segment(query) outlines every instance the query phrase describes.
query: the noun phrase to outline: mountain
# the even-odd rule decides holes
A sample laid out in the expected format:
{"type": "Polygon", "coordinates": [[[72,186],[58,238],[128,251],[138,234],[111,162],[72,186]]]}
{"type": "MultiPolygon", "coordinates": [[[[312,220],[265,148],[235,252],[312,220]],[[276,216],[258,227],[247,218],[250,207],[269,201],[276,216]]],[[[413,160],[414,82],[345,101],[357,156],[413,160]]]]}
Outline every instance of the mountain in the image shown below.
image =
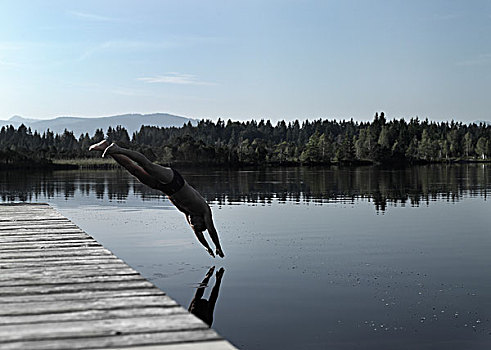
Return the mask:
{"type": "Polygon", "coordinates": [[[40,120],[41,119],[24,118],[20,116],[14,116],[7,121],[0,121],[0,126],[8,125],[12,125],[16,128],[22,124],[31,128],[32,131],[37,130],[40,134],[49,129],[56,133],[63,133],[65,129],[72,131],[76,137],[83,133],[88,133],[91,137],[97,129],[102,129],[105,133],[109,126],[114,127],[120,125],[126,128],[130,135],[135,131],[139,130],[142,125],[147,125],[163,127],[180,127],[189,122],[193,125],[197,124],[198,120],[184,117],[161,113],[153,114],[128,114],[105,117],[88,118],[82,117],[60,117],[52,119],[40,120]]]}

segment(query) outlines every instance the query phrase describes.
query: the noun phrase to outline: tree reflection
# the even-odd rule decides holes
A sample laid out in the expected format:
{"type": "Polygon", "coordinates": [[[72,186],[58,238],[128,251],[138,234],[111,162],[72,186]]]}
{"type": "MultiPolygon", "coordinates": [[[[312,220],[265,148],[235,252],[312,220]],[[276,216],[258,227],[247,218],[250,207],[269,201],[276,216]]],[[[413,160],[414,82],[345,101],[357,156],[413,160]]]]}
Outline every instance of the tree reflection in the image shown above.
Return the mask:
{"type": "MultiPolygon", "coordinates": [[[[247,203],[268,205],[274,201],[280,203],[291,202],[320,204],[334,202],[352,203],[361,198],[372,202],[377,210],[384,211],[388,205],[407,205],[416,206],[439,199],[458,201],[463,195],[486,197],[491,187],[490,164],[455,164],[418,166],[399,169],[378,167],[334,167],[314,168],[302,167],[257,169],[249,170],[213,169],[182,169],[183,176],[202,193],[207,200],[219,204],[247,203]]],[[[131,195],[146,201],[153,201],[163,199],[163,194],[142,185],[123,171],[113,170],[98,171],[57,171],[42,173],[15,171],[0,171],[0,197],[2,201],[41,201],[56,197],[71,198],[78,196],[94,196],[100,200],[106,198],[111,201],[124,201],[131,195]]]]}

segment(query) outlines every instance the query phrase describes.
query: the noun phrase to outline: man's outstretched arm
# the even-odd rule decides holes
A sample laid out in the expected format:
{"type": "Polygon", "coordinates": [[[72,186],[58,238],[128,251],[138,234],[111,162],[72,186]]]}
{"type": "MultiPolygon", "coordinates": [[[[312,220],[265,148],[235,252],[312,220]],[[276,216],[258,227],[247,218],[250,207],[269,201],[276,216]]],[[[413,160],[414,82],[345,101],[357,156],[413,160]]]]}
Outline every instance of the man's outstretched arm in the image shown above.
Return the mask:
{"type": "Polygon", "coordinates": [[[204,216],[205,224],[208,232],[216,248],[216,254],[222,258],[224,257],[224,254],[221,247],[219,240],[218,234],[214,226],[211,211],[210,209],[204,216]]]}

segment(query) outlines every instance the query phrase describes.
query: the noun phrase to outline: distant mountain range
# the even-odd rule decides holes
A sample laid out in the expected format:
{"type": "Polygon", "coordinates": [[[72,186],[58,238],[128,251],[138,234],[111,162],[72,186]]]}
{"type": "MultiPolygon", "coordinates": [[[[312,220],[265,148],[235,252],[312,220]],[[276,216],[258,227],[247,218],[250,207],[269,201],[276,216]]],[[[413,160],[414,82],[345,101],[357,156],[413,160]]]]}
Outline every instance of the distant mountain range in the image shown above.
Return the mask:
{"type": "Polygon", "coordinates": [[[154,114],[128,114],[104,117],[87,118],[85,117],[61,117],[43,120],[39,119],[24,118],[19,116],[14,116],[6,121],[0,121],[0,126],[13,125],[16,129],[23,123],[26,127],[30,127],[32,131],[37,130],[40,134],[49,129],[56,133],[63,133],[65,129],[72,131],[76,137],[86,133],[92,136],[96,129],[102,129],[105,134],[109,126],[114,127],[119,125],[126,128],[130,135],[135,131],[139,130],[142,125],[146,125],[164,127],[181,127],[189,122],[193,125],[197,124],[199,120],[162,113],[156,113],[154,114]]]}

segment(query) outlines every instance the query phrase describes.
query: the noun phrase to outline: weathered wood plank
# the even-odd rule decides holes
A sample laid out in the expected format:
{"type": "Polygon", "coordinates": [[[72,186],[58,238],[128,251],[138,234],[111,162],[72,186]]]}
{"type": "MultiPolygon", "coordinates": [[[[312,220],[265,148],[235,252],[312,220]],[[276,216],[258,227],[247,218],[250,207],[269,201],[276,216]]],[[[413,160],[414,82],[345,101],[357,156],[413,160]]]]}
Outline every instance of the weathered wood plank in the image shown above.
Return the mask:
{"type": "Polygon", "coordinates": [[[4,203],[3,202],[2,207],[8,208],[19,207],[30,207],[34,208],[39,207],[47,207],[51,208],[49,204],[44,202],[7,202],[9,203],[4,203]]]}
{"type": "Polygon", "coordinates": [[[17,217],[12,219],[6,218],[2,218],[0,214],[0,222],[9,221],[23,221],[28,222],[33,221],[37,222],[45,220],[56,222],[59,221],[70,221],[69,219],[61,215],[58,217],[51,217],[44,219],[39,219],[35,218],[32,212],[26,212],[24,216],[21,218],[17,218],[17,217]]]}
{"type": "Polygon", "coordinates": [[[10,235],[0,236],[0,244],[7,243],[21,243],[30,242],[55,241],[78,240],[82,240],[95,241],[91,237],[81,232],[72,231],[64,233],[65,232],[46,234],[42,234],[18,235],[10,235]]]}
{"type": "Polygon", "coordinates": [[[38,274],[44,274],[48,275],[54,273],[64,275],[62,274],[83,273],[81,274],[102,271],[112,271],[116,269],[122,271],[128,269],[134,270],[120,260],[115,259],[113,263],[100,264],[83,265],[85,266],[75,265],[66,265],[68,264],[60,265],[33,267],[26,268],[18,267],[11,268],[9,269],[0,267],[0,276],[11,274],[29,273],[31,270],[33,275],[38,274]]]}
{"type": "Polygon", "coordinates": [[[1,215],[0,226],[17,225],[52,225],[58,224],[63,225],[67,224],[76,225],[67,218],[60,215],[53,216],[51,215],[45,216],[45,219],[40,219],[31,213],[26,214],[20,214],[10,215],[7,218],[5,215],[1,215]]]}
{"type": "Polygon", "coordinates": [[[11,223],[7,225],[0,226],[0,232],[13,231],[17,232],[20,231],[38,231],[43,230],[64,229],[80,229],[76,225],[70,224],[42,224],[30,225],[20,224],[16,225],[15,223],[11,223]]]}
{"type": "Polygon", "coordinates": [[[8,213],[16,213],[14,214],[22,213],[27,215],[29,214],[34,215],[41,212],[43,213],[47,213],[51,215],[57,215],[61,217],[65,217],[58,212],[48,205],[48,206],[44,208],[40,207],[34,207],[30,206],[25,208],[9,208],[5,206],[2,203],[2,214],[8,215],[8,213]]]}
{"type": "Polygon", "coordinates": [[[25,250],[51,249],[66,248],[70,249],[71,248],[94,247],[98,247],[101,245],[93,240],[67,240],[63,241],[39,241],[27,243],[9,242],[0,244],[0,251],[7,251],[20,249],[25,250]]]}
{"type": "Polygon", "coordinates": [[[5,325],[25,324],[36,323],[44,323],[48,322],[53,323],[73,321],[84,321],[89,322],[97,320],[101,320],[125,318],[144,317],[169,316],[187,314],[187,311],[177,305],[172,307],[136,306],[131,308],[109,309],[87,309],[85,308],[80,311],[61,312],[57,309],[55,313],[47,313],[26,315],[0,316],[0,326],[5,325]]]}
{"type": "Polygon", "coordinates": [[[42,221],[43,220],[67,219],[60,215],[52,215],[40,213],[39,214],[31,213],[29,213],[24,214],[20,214],[2,215],[0,216],[0,220],[3,221],[9,221],[17,219],[18,220],[25,220],[29,219],[42,221]]]}
{"type": "Polygon", "coordinates": [[[134,275],[139,275],[139,273],[130,267],[123,267],[119,264],[116,268],[105,267],[103,268],[99,266],[89,266],[83,269],[77,268],[77,269],[68,267],[62,268],[58,267],[52,268],[52,267],[25,269],[4,269],[0,274],[0,283],[4,282],[13,281],[20,279],[31,280],[40,280],[56,278],[60,279],[63,278],[80,278],[98,276],[134,275]]]}
{"type": "Polygon", "coordinates": [[[14,218],[21,215],[25,215],[26,216],[31,215],[35,217],[41,215],[51,217],[62,217],[62,215],[53,210],[49,208],[32,208],[31,210],[7,209],[3,207],[2,208],[2,212],[0,215],[3,217],[12,217],[14,218]]]}
{"type": "Polygon", "coordinates": [[[95,291],[99,290],[104,291],[137,288],[156,288],[153,284],[143,279],[142,280],[118,282],[100,282],[76,284],[54,285],[46,285],[24,286],[11,286],[13,287],[4,286],[0,287],[0,297],[4,296],[15,295],[47,294],[52,294],[68,292],[87,291],[95,291]]]}
{"type": "MultiPolygon", "coordinates": [[[[135,346],[171,344],[186,342],[190,343],[195,342],[197,347],[193,349],[200,350],[199,344],[203,344],[202,341],[222,340],[212,329],[200,329],[198,330],[186,330],[170,332],[161,332],[130,334],[115,334],[111,336],[73,337],[69,338],[55,339],[20,340],[15,342],[1,343],[2,350],[51,350],[70,349],[74,350],[83,349],[120,349],[135,346]]],[[[233,347],[227,349],[234,349],[233,347]]]]}
{"type": "Polygon", "coordinates": [[[122,289],[107,291],[101,290],[93,291],[75,291],[52,294],[21,295],[3,296],[0,300],[0,306],[1,306],[11,303],[23,303],[36,302],[40,303],[49,302],[76,301],[82,300],[88,302],[92,300],[114,299],[126,297],[145,296],[162,296],[166,295],[164,292],[156,288],[147,288],[143,289],[122,289]]]}
{"type": "Polygon", "coordinates": [[[126,267],[127,265],[116,258],[112,256],[108,256],[104,258],[96,257],[91,257],[90,256],[83,258],[78,257],[67,259],[69,258],[57,259],[58,258],[50,259],[25,259],[21,260],[17,259],[14,259],[10,261],[0,261],[0,269],[10,269],[33,268],[37,268],[53,266],[59,266],[64,267],[68,264],[75,268],[78,266],[82,268],[86,266],[109,264],[118,264],[122,267],[126,267]]]}
{"type": "Polygon", "coordinates": [[[35,228],[15,228],[8,230],[0,230],[0,236],[26,235],[33,235],[52,234],[75,233],[83,233],[87,235],[84,231],[79,228],[75,226],[71,227],[67,226],[63,227],[64,226],[56,226],[58,227],[44,228],[39,227],[35,228]]]}
{"type": "Polygon", "coordinates": [[[2,204],[2,211],[9,212],[7,211],[18,212],[27,212],[34,211],[32,212],[39,211],[47,211],[58,214],[59,213],[55,211],[48,205],[50,204],[43,206],[34,206],[30,204],[26,205],[25,207],[19,206],[10,206],[2,204]]]}
{"type": "Polygon", "coordinates": [[[88,236],[85,232],[78,228],[52,228],[54,229],[49,229],[43,230],[45,229],[29,230],[22,230],[0,231],[0,238],[4,237],[13,236],[11,237],[18,236],[16,237],[25,236],[31,236],[35,235],[36,236],[49,235],[78,234],[82,234],[88,236]]]}
{"type": "Polygon", "coordinates": [[[79,321],[70,321],[61,323],[55,322],[45,322],[41,324],[0,325],[0,343],[23,340],[52,339],[74,337],[82,335],[85,337],[109,336],[117,334],[127,334],[176,331],[183,330],[193,330],[208,329],[207,325],[197,318],[190,314],[186,313],[163,317],[162,316],[150,317],[140,317],[102,320],[95,320],[91,322],[79,321]]]}
{"type": "Polygon", "coordinates": [[[34,258],[43,257],[41,258],[65,256],[69,257],[82,256],[92,255],[90,256],[101,255],[113,255],[111,252],[101,246],[97,247],[86,247],[82,249],[78,247],[75,249],[63,248],[65,249],[41,249],[37,250],[31,249],[20,249],[8,251],[4,250],[0,250],[0,261],[7,259],[13,259],[34,258]]]}
{"type": "Polygon", "coordinates": [[[21,218],[43,219],[64,218],[62,215],[52,211],[42,210],[34,210],[31,212],[29,211],[25,212],[7,211],[2,208],[2,213],[0,214],[0,218],[5,219],[17,219],[21,218]]]}
{"type": "Polygon", "coordinates": [[[0,290],[5,287],[17,287],[24,286],[22,287],[39,286],[50,286],[74,284],[83,284],[101,282],[118,282],[123,283],[127,281],[147,281],[140,275],[135,273],[128,275],[119,275],[115,276],[101,275],[103,276],[66,277],[50,276],[52,277],[33,279],[13,279],[9,281],[0,281],[0,290]]]}
{"type": "Polygon", "coordinates": [[[99,298],[71,300],[56,300],[58,301],[47,300],[40,302],[36,300],[27,302],[25,301],[1,304],[0,313],[0,317],[7,316],[32,315],[36,315],[54,313],[63,313],[79,311],[96,310],[126,309],[130,310],[135,308],[148,307],[158,307],[162,308],[169,307],[175,307],[179,305],[172,299],[165,295],[159,295],[141,296],[137,295],[135,296],[124,296],[112,298],[99,298]]]}
{"type": "Polygon", "coordinates": [[[15,226],[18,227],[28,227],[49,226],[62,226],[60,227],[67,226],[76,226],[72,222],[65,218],[50,219],[42,220],[29,220],[18,218],[20,219],[8,220],[0,220],[0,228],[3,227],[15,226]]]}
{"type": "MultiPolygon", "coordinates": [[[[194,342],[173,344],[159,345],[154,345],[132,346],[123,348],[126,350],[198,350],[238,350],[227,341],[223,340],[210,340],[208,341],[198,341],[194,342]]],[[[101,350],[101,348],[93,349],[94,350],[101,350]]]]}
{"type": "Polygon", "coordinates": [[[0,268],[4,268],[2,267],[14,263],[29,263],[36,262],[43,263],[56,262],[61,261],[67,263],[83,261],[96,259],[99,260],[116,260],[121,261],[113,255],[109,254],[105,254],[91,253],[89,252],[84,256],[65,255],[61,256],[38,256],[30,257],[26,256],[15,258],[12,257],[0,259],[0,268]]]}

